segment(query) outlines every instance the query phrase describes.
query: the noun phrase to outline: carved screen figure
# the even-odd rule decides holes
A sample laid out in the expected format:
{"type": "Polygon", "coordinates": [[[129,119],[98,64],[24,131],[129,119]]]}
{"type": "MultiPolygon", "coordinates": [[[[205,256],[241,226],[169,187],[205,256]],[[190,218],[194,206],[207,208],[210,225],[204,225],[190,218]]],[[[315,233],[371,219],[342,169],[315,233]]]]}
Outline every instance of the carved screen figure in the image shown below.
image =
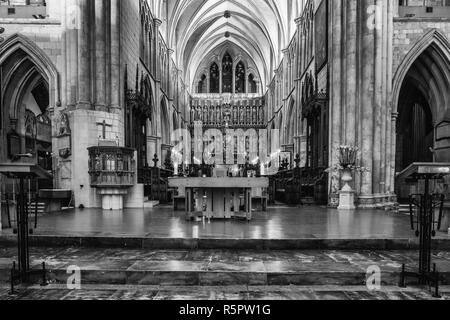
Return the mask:
{"type": "Polygon", "coordinates": [[[245,67],[243,63],[241,62],[239,62],[236,67],[235,78],[235,82],[236,84],[235,89],[235,93],[245,93],[245,67]]]}
{"type": "Polygon", "coordinates": [[[219,69],[217,64],[215,63],[213,63],[210,68],[210,93],[219,93],[219,88],[220,84],[219,77],[220,79],[219,73],[219,69]]]}
{"type": "Polygon", "coordinates": [[[222,92],[225,93],[232,93],[233,73],[233,62],[232,58],[230,54],[226,53],[222,61],[222,71],[223,69],[222,77],[222,81],[223,85],[222,92]]]}

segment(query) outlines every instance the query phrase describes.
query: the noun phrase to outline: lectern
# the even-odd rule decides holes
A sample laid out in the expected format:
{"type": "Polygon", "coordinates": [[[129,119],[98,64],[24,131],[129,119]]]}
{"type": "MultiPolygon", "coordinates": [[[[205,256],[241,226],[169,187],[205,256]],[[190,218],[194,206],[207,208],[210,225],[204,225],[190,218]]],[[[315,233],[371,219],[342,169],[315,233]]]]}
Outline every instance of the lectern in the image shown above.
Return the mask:
{"type": "MultiPolygon", "coordinates": [[[[16,211],[17,232],[18,240],[18,271],[15,270],[15,262],[11,273],[11,293],[14,293],[14,283],[18,280],[22,282],[27,282],[31,273],[30,271],[29,254],[29,239],[28,239],[30,231],[28,223],[28,209],[25,188],[25,180],[37,178],[49,179],[53,178],[50,174],[38,165],[29,163],[6,163],[4,164],[0,164],[0,173],[11,179],[18,179],[20,183],[19,190],[18,207],[16,211]]],[[[45,264],[43,264],[43,270],[38,270],[43,272],[42,276],[45,283],[45,264]]]]}
{"type": "Polygon", "coordinates": [[[405,277],[418,277],[420,285],[434,284],[435,291],[434,296],[439,298],[439,273],[437,272],[436,265],[433,266],[433,271],[431,271],[431,250],[432,238],[436,236],[436,231],[440,229],[443,211],[444,195],[430,193],[430,181],[441,179],[445,176],[450,174],[450,163],[414,163],[398,175],[398,179],[403,179],[409,182],[414,183],[424,182],[424,189],[423,194],[410,194],[410,205],[411,225],[412,229],[416,232],[416,236],[420,238],[419,273],[406,272],[406,268],[403,264],[402,271],[401,286],[405,288],[405,277]],[[438,215],[434,214],[438,211],[438,215]]]}

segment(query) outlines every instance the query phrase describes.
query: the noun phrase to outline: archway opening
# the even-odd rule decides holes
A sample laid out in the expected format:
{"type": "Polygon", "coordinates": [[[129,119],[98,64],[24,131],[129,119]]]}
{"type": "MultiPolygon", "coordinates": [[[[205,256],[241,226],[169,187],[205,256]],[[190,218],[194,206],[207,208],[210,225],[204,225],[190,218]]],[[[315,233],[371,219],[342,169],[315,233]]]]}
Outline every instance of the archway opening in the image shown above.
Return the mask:
{"type": "MultiPolygon", "coordinates": [[[[416,58],[404,77],[399,94],[398,105],[398,115],[396,137],[396,155],[395,168],[397,173],[402,171],[414,162],[422,162],[445,161],[450,160],[450,145],[446,142],[437,142],[435,128],[446,116],[450,103],[450,62],[439,46],[433,42],[416,58]]],[[[407,183],[403,181],[396,181],[396,194],[401,201],[407,198],[412,191],[407,183]]]]}
{"type": "MultiPolygon", "coordinates": [[[[28,154],[32,156],[26,162],[34,162],[53,175],[52,125],[50,110],[50,98],[49,81],[42,65],[20,47],[9,54],[2,62],[0,66],[0,85],[2,89],[0,105],[0,142],[4,147],[0,148],[0,162],[19,161],[17,154],[28,154]]],[[[36,192],[41,188],[53,188],[53,180],[36,180],[30,184],[30,192],[36,192]]],[[[10,192],[11,185],[7,182],[5,191],[10,192]]]]}
{"type": "Polygon", "coordinates": [[[399,113],[397,128],[397,146],[396,171],[400,172],[414,162],[433,162],[433,155],[432,151],[434,137],[433,130],[432,113],[427,99],[412,79],[407,79],[404,84],[400,94],[399,113]]]}
{"type": "Polygon", "coordinates": [[[5,59],[1,66],[1,75],[2,73],[1,85],[4,89],[2,93],[0,124],[6,134],[3,138],[4,146],[9,146],[1,152],[2,161],[13,160],[16,154],[30,153],[33,156],[34,162],[38,164],[50,172],[52,171],[52,126],[49,111],[50,98],[49,91],[49,85],[47,79],[40,69],[26,52],[21,49],[19,49],[5,59]]]}

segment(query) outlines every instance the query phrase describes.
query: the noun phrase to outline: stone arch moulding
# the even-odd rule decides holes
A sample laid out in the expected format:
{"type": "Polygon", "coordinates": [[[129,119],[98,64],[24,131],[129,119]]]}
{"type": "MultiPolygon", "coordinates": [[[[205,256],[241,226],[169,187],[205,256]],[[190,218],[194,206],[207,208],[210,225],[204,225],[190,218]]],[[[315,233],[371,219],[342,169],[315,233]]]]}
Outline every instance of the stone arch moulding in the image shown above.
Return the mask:
{"type": "Polygon", "coordinates": [[[432,45],[435,45],[443,57],[444,62],[450,70],[450,42],[444,34],[437,29],[432,29],[423,36],[412,48],[399,66],[393,79],[392,103],[393,113],[398,112],[398,102],[402,85],[407,74],[416,60],[420,57],[420,55],[432,45]]]}
{"type": "Polygon", "coordinates": [[[61,103],[61,87],[59,74],[55,66],[45,52],[29,39],[27,37],[20,34],[14,34],[7,39],[4,43],[0,45],[0,65],[2,65],[9,56],[21,48],[29,57],[41,74],[47,81],[49,85],[50,101],[50,109],[54,108],[61,103]]]}

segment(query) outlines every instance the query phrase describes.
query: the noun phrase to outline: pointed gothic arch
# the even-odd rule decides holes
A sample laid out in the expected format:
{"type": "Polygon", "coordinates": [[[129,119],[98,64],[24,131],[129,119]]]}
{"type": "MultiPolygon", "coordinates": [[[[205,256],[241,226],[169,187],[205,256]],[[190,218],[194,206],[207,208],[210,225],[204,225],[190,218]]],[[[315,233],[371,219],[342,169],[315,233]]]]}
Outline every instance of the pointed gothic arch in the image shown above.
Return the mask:
{"type": "MultiPolygon", "coordinates": [[[[418,41],[405,58],[397,71],[394,79],[393,96],[393,105],[394,113],[398,116],[396,120],[396,131],[392,133],[395,147],[392,151],[395,172],[401,171],[414,162],[445,162],[450,160],[450,147],[448,139],[439,139],[437,129],[439,125],[450,113],[450,42],[439,30],[431,30],[418,41]]],[[[402,183],[396,183],[396,192],[400,200],[406,198],[410,190],[398,188],[402,183]]]]}
{"type": "Polygon", "coordinates": [[[28,60],[30,60],[48,83],[50,97],[49,105],[53,108],[61,103],[60,101],[61,97],[60,77],[56,67],[47,54],[32,41],[24,35],[18,34],[14,34],[7,39],[0,46],[0,65],[3,65],[7,59],[16,53],[20,50],[26,54],[28,60]]]}
{"type": "Polygon", "coordinates": [[[26,37],[17,34],[8,38],[0,47],[0,68],[2,73],[0,103],[0,126],[7,135],[1,137],[0,143],[8,148],[2,148],[0,155],[1,160],[12,157],[18,153],[28,153],[32,154],[36,162],[48,170],[52,170],[52,129],[51,120],[55,106],[59,105],[59,79],[57,70],[46,54],[26,37]]]}
{"type": "MultiPolygon", "coordinates": [[[[405,78],[411,67],[417,60],[427,49],[431,48],[435,49],[437,54],[441,57],[442,66],[448,70],[450,69],[450,41],[442,32],[437,29],[433,29],[426,33],[413,47],[405,57],[394,75],[392,97],[393,113],[397,112],[401,88],[405,78]]],[[[449,82],[450,78],[448,78],[449,82]]]]}

